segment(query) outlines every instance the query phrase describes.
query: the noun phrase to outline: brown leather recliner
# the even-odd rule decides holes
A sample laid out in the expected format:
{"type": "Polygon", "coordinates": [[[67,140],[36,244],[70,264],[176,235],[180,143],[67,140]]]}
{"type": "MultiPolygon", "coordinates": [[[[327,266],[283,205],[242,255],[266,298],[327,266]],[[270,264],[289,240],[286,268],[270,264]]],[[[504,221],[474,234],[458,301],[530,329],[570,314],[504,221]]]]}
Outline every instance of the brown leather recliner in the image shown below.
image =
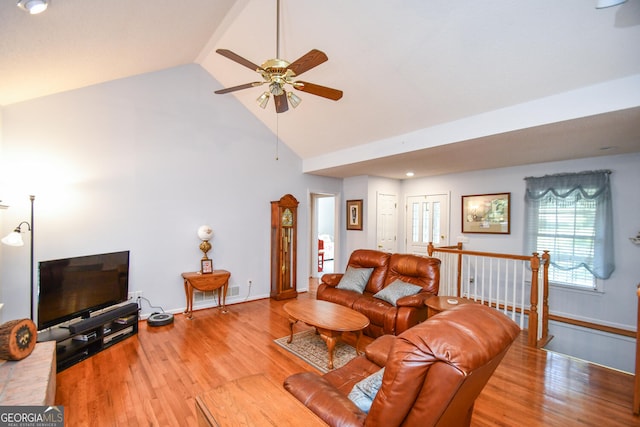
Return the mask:
{"type": "Polygon", "coordinates": [[[519,326],[499,311],[480,304],[464,304],[439,314],[397,336],[386,335],[377,339],[366,348],[365,355],[356,357],[344,366],[321,376],[311,372],[294,374],[285,380],[285,388],[327,423],[332,426],[378,426],[383,427],[406,426],[470,426],[475,400],[520,332],[519,326]],[[382,384],[373,401],[368,415],[361,410],[347,397],[353,385],[385,366],[382,384]]]}
{"type": "Polygon", "coordinates": [[[425,320],[427,315],[425,300],[438,294],[440,273],[440,259],[425,257],[408,254],[391,254],[375,250],[359,249],[352,253],[347,266],[358,268],[374,268],[362,294],[352,291],[335,288],[344,274],[327,274],[323,275],[317,290],[317,299],[333,302],[353,309],[369,317],[370,323],[364,331],[364,334],[375,338],[387,334],[397,335],[409,328],[425,320]],[[422,287],[421,291],[417,294],[400,298],[395,306],[372,296],[397,280],[422,287]]]}

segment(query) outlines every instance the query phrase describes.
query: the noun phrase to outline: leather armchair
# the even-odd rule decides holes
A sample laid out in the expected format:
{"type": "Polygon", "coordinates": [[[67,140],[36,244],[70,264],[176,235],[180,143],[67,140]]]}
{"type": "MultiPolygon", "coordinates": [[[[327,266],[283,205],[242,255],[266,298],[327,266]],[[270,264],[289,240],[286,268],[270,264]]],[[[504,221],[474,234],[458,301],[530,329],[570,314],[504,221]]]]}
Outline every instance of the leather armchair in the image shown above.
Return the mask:
{"type": "Polygon", "coordinates": [[[475,400],[520,332],[519,326],[499,311],[480,304],[465,304],[439,314],[397,336],[386,335],[377,339],[366,348],[364,355],[357,357],[344,366],[321,376],[311,372],[294,374],[285,380],[284,387],[299,400],[331,426],[378,426],[383,427],[406,426],[470,426],[475,400]],[[382,384],[373,401],[369,413],[364,413],[347,396],[356,383],[385,367],[382,384]]]}

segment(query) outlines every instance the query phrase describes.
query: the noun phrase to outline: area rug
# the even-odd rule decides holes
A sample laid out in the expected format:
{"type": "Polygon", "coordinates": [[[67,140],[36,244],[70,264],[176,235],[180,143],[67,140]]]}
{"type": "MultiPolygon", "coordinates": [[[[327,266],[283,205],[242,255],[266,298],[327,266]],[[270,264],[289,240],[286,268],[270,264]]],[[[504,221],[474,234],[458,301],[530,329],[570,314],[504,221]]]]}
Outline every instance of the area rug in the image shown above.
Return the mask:
{"type": "MultiPolygon", "coordinates": [[[[326,345],[322,338],[312,330],[308,330],[294,334],[291,345],[287,343],[289,336],[276,339],[274,342],[286,350],[290,352],[315,368],[324,373],[328,372],[328,350],[326,345]]],[[[356,352],[354,347],[339,340],[336,344],[334,354],[334,369],[344,366],[347,362],[356,357],[356,352]]]]}

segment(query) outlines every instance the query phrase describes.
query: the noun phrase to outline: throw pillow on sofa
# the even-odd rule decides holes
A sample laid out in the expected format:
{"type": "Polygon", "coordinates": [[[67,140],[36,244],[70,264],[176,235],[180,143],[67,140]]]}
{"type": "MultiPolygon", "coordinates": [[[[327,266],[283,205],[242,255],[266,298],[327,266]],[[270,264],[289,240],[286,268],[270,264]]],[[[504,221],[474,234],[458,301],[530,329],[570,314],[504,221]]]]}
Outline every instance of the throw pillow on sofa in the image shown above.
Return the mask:
{"type": "Polygon", "coordinates": [[[362,294],[371,275],[373,271],[373,268],[360,268],[348,267],[345,273],[342,277],[336,288],[345,290],[349,290],[357,292],[362,294]]]}
{"type": "Polygon", "coordinates": [[[384,372],[384,366],[382,369],[355,384],[348,396],[349,399],[361,410],[366,413],[368,413],[371,407],[373,401],[377,393],[381,386],[384,372]]]}
{"type": "Polygon", "coordinates": [[[414,295],[421,291],[422,287],[408,283],[402,281],[398,279],[387,286],[383,289],[377,293],[372,296],[383,300],[395,306],[398,299],[407,296],[414,295]]]}

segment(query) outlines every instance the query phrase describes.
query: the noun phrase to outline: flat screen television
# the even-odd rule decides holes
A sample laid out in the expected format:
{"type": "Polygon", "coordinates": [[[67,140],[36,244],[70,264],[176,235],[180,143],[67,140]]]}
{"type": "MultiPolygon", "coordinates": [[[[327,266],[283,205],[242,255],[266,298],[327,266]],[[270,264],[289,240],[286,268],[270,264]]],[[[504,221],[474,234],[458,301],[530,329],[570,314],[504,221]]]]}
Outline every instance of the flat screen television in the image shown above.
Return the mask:
{"type": "Polygon", "coordinates": [[[38,330],[42,330],[78,317],[86,318],[90,316],[91,312],[126,301],[128,296],[129,264],[129,251],[116,252],[76,257],[39,262],[39,292],[37,318],[38,330]]]}

